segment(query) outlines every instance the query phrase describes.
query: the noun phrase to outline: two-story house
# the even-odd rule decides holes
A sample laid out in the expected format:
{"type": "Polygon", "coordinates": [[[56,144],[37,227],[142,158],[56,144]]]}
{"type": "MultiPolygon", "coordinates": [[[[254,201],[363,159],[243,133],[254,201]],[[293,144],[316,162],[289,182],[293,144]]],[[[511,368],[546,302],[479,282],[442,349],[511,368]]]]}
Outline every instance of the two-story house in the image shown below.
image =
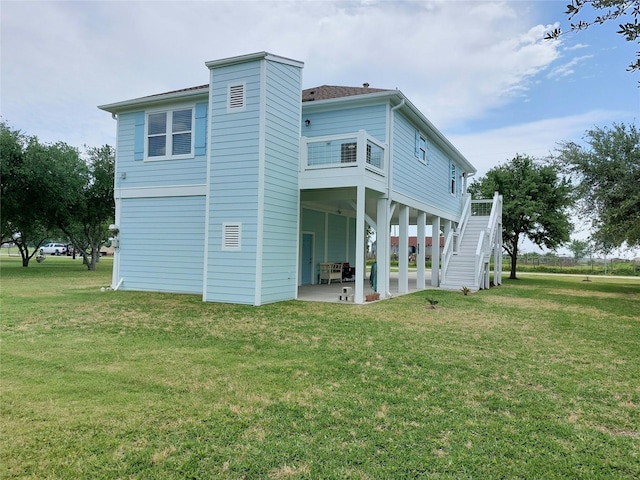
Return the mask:
{"type": "MultiPolygon", "coordinates": [[[[434,265],[430,279],[433,286],[481,288],[489,285],[489,255],[499,256],[500,218],[498,195],[484,215],[475,211],[466,192],[467,178],[476,171],[470,163],[399,90],[327,86],[301,90],[302,62],[264,52],[208,62],[209,84],[100,106],[117,120],[116,167],[115,171],[116,237],[112,287],[118,289],[197,293],[206,301],[259,305],[297,298],[298,286],[320,282],[320,265],[329,262],[349,263],[355,273],[354,302],[364,302],[366,234],[368,225],[377,233],[377,289],[383,298],[389,294],[390,227],[396,224],[400,239],[398,293],[409,291],[408,240],[411,225],[421,240],[429,224],[436,238],[442,232],[446,239],[442,255],[436,241],[431,255],[434,265]],[[483,219],[479,230],[470,226],[475,217],[483,219]]],[[[417,245],[416,288],[425,288],[425,245],[417,245]]]]}

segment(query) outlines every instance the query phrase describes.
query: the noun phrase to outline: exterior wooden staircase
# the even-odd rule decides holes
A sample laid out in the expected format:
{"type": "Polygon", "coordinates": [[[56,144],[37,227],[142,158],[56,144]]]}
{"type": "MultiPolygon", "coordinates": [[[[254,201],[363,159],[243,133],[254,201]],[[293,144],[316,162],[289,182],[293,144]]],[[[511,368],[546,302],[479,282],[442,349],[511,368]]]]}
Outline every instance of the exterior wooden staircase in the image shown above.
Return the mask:
{"type": "Polygon", "coordinates": [[[474,200],[467,198],[459,226],[450,233],[445,242],[442,265],[441,288],[455,290],[465,287],[472,291],[490,287],[490,262],[492,255],[494,260],[494,272],[493,283],[497,285],[502,283],[501,271],[502,261],[502,197],[496,192],[492,200],[474,200]]]}

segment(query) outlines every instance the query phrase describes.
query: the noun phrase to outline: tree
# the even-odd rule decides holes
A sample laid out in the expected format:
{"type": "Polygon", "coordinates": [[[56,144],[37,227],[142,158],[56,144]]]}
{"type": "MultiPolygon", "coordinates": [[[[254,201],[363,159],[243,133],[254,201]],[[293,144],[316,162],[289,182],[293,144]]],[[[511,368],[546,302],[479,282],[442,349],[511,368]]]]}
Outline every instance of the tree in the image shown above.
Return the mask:
{"type": "Polygon", "coordinates": [[[591,237],[598,251],[611,250],[626,243],[630,247],[640,246],[640,132],[634,125],[614,124],[612,128],[596,128],[586,131],[585,147],[572,142],[565,142],[557,149],[556,161],[567,173],[571,174],[576,185],[575,191],[579,216],[591,221],[592,231],[591,237]]]}
{"type": "Polygon", "coordinates": [[[0,210],[0,226],[2,241],[13,241],[18,248],[22,258],[22,265],[27,267],[31,258],[35,255],[39,247],[48,238],[48,225],[45,216],[41,214],[42,209],[50,200],[45,197],[37,185],[38,178],[41,174],[41,167],[38,163],[38,157],[31,154],[37,140],[9,127],[5,122],[0,122],[0,191],[2,206],[0,210]]]}
{"type": "Polygon", "coordinates": [[[574,239],[567,247],[572,253],[576,262],[576,263],[581,259],[590,254],[590,247],[589,242],[581,240],[574,239]]]}
{"type": "Polygon", "coordinates": [[[114,149],[107,144],[99,148],[87,148],[86,170],[84,174],[84,183],[82,187],[69,203],[69,209],[58,218],[57,225],[71,241],[75,248],[79,250],[89,270],[94,271],[100,255],[100,248],[108,239],[108,225],[114,221],[115,209],[113,183],[115,163],[114,149]]]}
{"type": "Polygon", "coordinates": [[[468,189],[474,198],[492,198],[496,190],[503,196],[503,247],[511,259],[510,279],[516,279],[516,271],[519,241],[526,237],[538,246],[555,249],[568,241],[572,226],[569,220],[568,209],[572,205],[571,186],[568,180],[560,177],[558,166],[551,164],[544,164],[527,156],[516,155],[510,162],[492,169],[483,177],[474,181],[468,189]]]}
{"type": "Polygon", "coordinates": [[[106,145],[100,148],[88,148],[88,157],[86,161],[82,159],[77,149],[61,142],[53,144],[41,144],[36,137],[30,137],[10,128],[6,123],[0,121],[0,189],[2,196],[2,208],[0,212],[0,227],[2,240],[13,240],[18,247],[25,267],[44,241],[49,237],[63,235],[80,250],[89,270],[94,270],[99,256],[100,246],[108,239],[108,224],[113,220],[115,207],[113,197],[114,156],[112,147],[106,145]]]}
{"type": "MultiPolygon", "coordinates": [[[[576,23],[571,23],[570,27],[570,31],[577,31],[584,30],[596,24],[602,24],[608,21],[625,18],[629,15],[628,21],[619,24],[619,29],[616,33],[623,35],[627,41],[637,41],[640,36],[640,24],[637,19],[640,14],[640,0],[571,0],[571,3],[567,5],[565,13],[570,22],[578,15],[584,11],[585,7],[590,6],[595,16],[590,20],[580,20],[576,23]]],[[[558,39],[563,33],[559,27],[550,32],[546,35],[545,39],[558,39]]],[[[638,58],[630,64],[627,70],[632,71],[640,70],[640,52],[638,52],[638,58]]]]}

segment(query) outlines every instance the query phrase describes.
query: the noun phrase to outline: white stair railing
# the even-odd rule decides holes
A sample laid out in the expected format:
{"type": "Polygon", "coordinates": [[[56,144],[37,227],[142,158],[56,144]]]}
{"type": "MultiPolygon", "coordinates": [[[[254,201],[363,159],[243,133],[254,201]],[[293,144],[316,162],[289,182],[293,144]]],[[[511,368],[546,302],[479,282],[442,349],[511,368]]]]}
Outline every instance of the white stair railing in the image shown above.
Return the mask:
{"type": "Polygon", "coordinates": [[[456,228],[450,230],[445,241],[442,257],[442,282],[445,283],[447,275],[449,263],[452,255],[457,252],[469,219],[471,210],[471,194],[465,194],[465,200],[459,224],[456,228]]]}
{"type": "Polygon", "coordinates": [[[483,282],[483,277],[489,269],[485,269],[485,264],[489,262],[492,250],[496,247],[496,243],[497,228],[500,223],[497,219],[501,218],[502,206],[502,197],[496,191],[493,198],[491,211],[486,229],[482,230],[478,243],[476,251],[475,264],[475,273],[474,277],[476,284],[482,287],[489,284],[488,280],[483,282]]]}

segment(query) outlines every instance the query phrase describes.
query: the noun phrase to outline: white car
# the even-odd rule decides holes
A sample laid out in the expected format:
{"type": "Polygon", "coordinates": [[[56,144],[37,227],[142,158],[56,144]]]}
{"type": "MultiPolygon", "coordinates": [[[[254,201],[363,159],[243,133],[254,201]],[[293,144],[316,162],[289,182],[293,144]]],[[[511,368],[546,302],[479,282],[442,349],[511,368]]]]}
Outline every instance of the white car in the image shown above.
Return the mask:
{"type": "Polygon", "coordinates": [[[67,245],[59,243],[49,243],[40,248],[40,255],[46,254],[55,255],[63,255],[67,253],[67,245]]]}

